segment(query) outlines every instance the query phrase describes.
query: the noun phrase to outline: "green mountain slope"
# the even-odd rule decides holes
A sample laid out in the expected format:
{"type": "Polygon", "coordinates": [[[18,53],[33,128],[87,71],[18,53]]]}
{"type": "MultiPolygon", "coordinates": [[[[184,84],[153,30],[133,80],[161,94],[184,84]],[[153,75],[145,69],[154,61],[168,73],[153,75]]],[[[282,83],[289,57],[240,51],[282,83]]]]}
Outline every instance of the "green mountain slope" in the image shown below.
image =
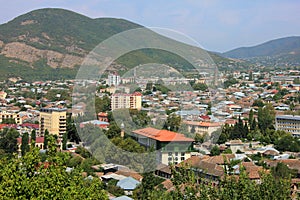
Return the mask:
{"type": "MultiPolygon", "coordinates": [[[[142,27],[142,26],[122,19],[106,18],[93,19],[68,10],[48,8],[50,9],[42,9],[33,11],[15,18],[7,23],[0,25],[0,80],[4,80],[10,77],[19,77],[26,80],[40,80],[70,78],[74,78],[80,65],[87,54],[99,43],[113,35],[126,30],[142,27]]],[[[188,71],[189,63],[181,58],[171,53],[157,50],[142,50],[132,52],[121,57],[116,61],[115,70],[119,67],[123,69],[128,69],[137,65],[152,62],[169,64],[183,71],[188,71]]],[[[217,55],[211,54],[220,67],[237,66],[247,67],[249,63],[243,62],[237,62],[233,60],[221,57],[217,55]]]]}

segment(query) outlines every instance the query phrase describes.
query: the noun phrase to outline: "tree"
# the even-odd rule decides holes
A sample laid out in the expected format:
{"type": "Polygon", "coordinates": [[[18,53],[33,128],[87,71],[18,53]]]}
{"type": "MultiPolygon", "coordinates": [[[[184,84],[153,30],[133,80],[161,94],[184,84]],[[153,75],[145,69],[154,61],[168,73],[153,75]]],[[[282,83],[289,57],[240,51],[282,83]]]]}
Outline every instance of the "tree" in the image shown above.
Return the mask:
{"type": "Polygon", "coordinates": [[[264,106],[264,102],[260,99],[258,99],[254,101],[252,105],[252,106],[263,107],[264,106]]]}
{"type": "Polygon", "coordinates": [[[18,147],[17,146],[17,138],[19,137],[19,133],[14,129],[9,129],[5,128],[4,130],[0,132],[0,149],[2,149],[7,153],[11,154],[17,152],[18,147]]]}
{"type": "Polygon", "coordinates": [[[26,152],[28,152],[30,148],[28,143],[29,141],[29,135],[27,132],[22,135],[21,152],[22,156],[24,156],[26,152]]]}
{"type": "Polygon", "coordinates": [[[197,83],[193,85],[193,89],[196,90],[206,91],[208,88],[206,84],[202,83],[197,83]]]}
{"type": "Polygon", "coordinates": [[[249,113],[249,118],[248,123],[249,121],[249,127],[251,127],[254,119],[254,113],[252,108],[249,113]]]}
{"type": "Polygon", "coordinates": [[[76,144],[79,144],[80,140],[81,141],[77,131],[76,128],[74,121],[75,120],[73,120],[71,115],[69,115],[66,122],[67,122],[66,126],[67,132],[67,139],[68,139],[72,142],[76,142],[76,144]]]}
{"type": "Polygon", "coordinates": [[[67,133],[64,133],[63,136],[62,145],[62,149],[65,150],[67,149],[67,133]]]}
{"type": "Polygon", "coordinates": [[[95,107],[96,113],[102,112],[106,112],[110,110],[111,106],[111,101],[109,97],[107,96],[105,96],[101,98],[97,97],[95,97],[95,107]]]}
{"type": "Polygon", "coordinates": [[[212,156],[215,156],[220,155],[220,148],[216,145],[214,146],[213,147],[210,152],[211,157],[212,156]]]}
{"type": "Polygon", "coordinates": [[[293,174],[294,176],[295,174],[295,172],[293,170],[289,169],[287,165],[281,162],[278,162],[276,166],[271,168],[272,175],[276,178],[291,178],[293,174]]]}
{"type": "Polygon", "coordinates": [[[180,127],[181,123],[181,117],[176,115],[177,114],[173,113],[171,114],[167,117],[167,121],[165,123],[163,128],[171,131],[178,131],[180,127]]]}
{"type": "Polygon", "coordinates": [[[252,129],[252,131],[256,129],[257,125],[256,119],[254,118],[251,124],[250,129],[251,131],[252,129]]]}
{"type": "Polygon", "coordinates": [[[274,124],[275,116],[275,111],[272,105],[273,104],[267,104],[265,107],[261,108],[258,109],[258,126],[262,133],[264,134],[267,129],[267,128],[272,129],[274,129],[273,124],[274,124]]]}
{"type": "Polygon", "coordinates": [[[47,149],[48,147],[48,141],[49,137],[48,139],[49,135],[49,132],[46,128],[44,135],[44,149],[47,149]]]}
{"type": "Polygon", "coordinates": [[[249,76],[249,81],[253,81],[253,73],[254,72],[250,71],[249,76]]]}
{"type": "Polygon", "coordinates": [[[33,129],[31,133],[31,137],[30,135],[31,141],[31,146],[32,148],[35,147],[36,139],[36,131],[33,129]]]}
{"type": "MultiPolygon", "coordinates": [[[[21,158],[14,157],[10,160],[0,160],[0,172],[1,176],[0,181],[0,189],[1,199],[98,199],[103,200],[108,198],[105,191],[103,189],[103,183],[97,178],[89,179],[85,179],[82,175],[80,167],[72,169],[72,172],[67,172],[65,166],[66,163],[69,158],[69,154],[56,152],[54,154],[48,155],[47,160],[52,162],[43,162],[38,148],[33,148],[21,158]]],[[[51,138],[49,144],[49,149],[53,149],[52,146],[51,138]]],[[[54,148],[57,148],[54,143],[54,148]]]]}
{"type": "Polygon", "coordinates": [[[121,132],[121,130],[119,126],[118,126],[116,122],[112,122],[109,126],[108,128],[110,128],[105,132],[107,133],[105,133],[108,138],[111,139],[115,137],[116,137],[120,136],[121,132]]]}

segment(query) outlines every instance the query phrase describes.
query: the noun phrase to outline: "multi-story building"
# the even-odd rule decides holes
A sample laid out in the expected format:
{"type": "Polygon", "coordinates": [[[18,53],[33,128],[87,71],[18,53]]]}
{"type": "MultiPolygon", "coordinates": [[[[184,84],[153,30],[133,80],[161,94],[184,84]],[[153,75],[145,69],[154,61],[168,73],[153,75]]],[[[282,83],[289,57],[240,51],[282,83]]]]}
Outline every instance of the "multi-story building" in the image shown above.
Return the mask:
{"type": "Polygon", "coordinates": [[[160,130],[150,127],[147,128],[139,129],[132,132],[132,136],[138,141],[138,143],[148,148],[154,148],[157,152],[157,159],[160,163],[168,165],[170,163],[177,164],[191,157],[192,145],[194,140],[186,137],[182,134],[171,131],[165,130],[160,130]]]}
{"type": "Polygon", "coordinates": [[[45,132],[45,130],[49,130],[49,134],[56,135],[60,137],[64,136],[63,135],[66,131],[66,109],[56,108],[42,108],[40,111],[39,123],[40,135],[43,136],[45,132]]]}
{"type": "Polygon", "coordinates": [[[142,94],[138,92],[135,92],[131,94],[117,93],[113,94],[111,98],[111,109],[113,110],[126,108],[131,109],[135,109],[140,110],[142,107],[141,103],[142,101],[142,94]]]}
{"type": "Polygon", "coordinates": [[[211,136],[212,132],[216,131],[221,128],[221,124],[217,122],[206,122],[200,121],[202,122],[192,121],[185,121],[183,122],[187,125],[189,133],[190,132],[200,134],[204,134],[206,133],[211,136]]]}
{"type": "Polygon", "coordinates": [[[296,137],[300,137],[300,116],[292,115],[277,115],[275,119],[275,124],[276,130],[282,130],[290,133],[294,136],[296,137]]]}
{"type": "Polygon", "coordinates": [[[118,86],[120,84],[121,80],[119,75],[117,74],[109,74],[108,76],[108,80],[107,84],[110,86],[118,86]]]}
{"type": "Polygon", "coordinates": [[[22,124],[22,119],[19,114],[11,112],[3,111],[1,112],[0,113],[0,123],[4,123],[5,121],[10,120],[10,119],[15,121],[16,124],[22,124]]]}

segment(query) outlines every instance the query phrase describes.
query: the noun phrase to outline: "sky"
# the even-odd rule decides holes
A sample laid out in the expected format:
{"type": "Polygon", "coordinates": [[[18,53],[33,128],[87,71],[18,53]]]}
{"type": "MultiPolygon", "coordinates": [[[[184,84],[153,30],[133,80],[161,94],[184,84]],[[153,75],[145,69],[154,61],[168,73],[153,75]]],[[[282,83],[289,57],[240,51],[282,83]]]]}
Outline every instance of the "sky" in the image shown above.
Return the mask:
{"type": "Polygon", "coordinates": [[[36,9],[45,8],[62,8],[74,11],[83,14],[92,18],[107,17],[123,18],[129,20],[147,27],[157,27],[171,29],[179,32],[192,38],[198,42],[202,48],[212,51],[224,52],[239,47],[256,45],[274,39],[290,36],[300,36],[300,0],[150,0],[65,0],[0,0],[1,5],[0,10],[0,24],[5,23],[20,15],[36,9]]]}

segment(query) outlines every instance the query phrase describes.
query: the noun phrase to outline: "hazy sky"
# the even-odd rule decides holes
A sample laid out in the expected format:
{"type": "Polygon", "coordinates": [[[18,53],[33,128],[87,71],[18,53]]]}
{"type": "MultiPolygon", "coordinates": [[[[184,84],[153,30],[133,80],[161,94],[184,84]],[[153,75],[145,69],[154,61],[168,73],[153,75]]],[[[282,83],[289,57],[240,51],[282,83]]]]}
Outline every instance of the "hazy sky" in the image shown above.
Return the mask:
{"type": "Polygon", "coordinates": [[[223,52],[241,46],[250,46],[281,37],[300,35],[300,0],[150,0],[65,0],[0,0],[1,5],[0,10],[0,23],[4,23],[20,15],[35,9],[51,7],[63,8],[75,11],[93,18],[104,17],[114,17],[127,19],[147,27],[156,27],[169,28],[183,33],[193,38],[204,48],[208,50],[223,52]]]}

